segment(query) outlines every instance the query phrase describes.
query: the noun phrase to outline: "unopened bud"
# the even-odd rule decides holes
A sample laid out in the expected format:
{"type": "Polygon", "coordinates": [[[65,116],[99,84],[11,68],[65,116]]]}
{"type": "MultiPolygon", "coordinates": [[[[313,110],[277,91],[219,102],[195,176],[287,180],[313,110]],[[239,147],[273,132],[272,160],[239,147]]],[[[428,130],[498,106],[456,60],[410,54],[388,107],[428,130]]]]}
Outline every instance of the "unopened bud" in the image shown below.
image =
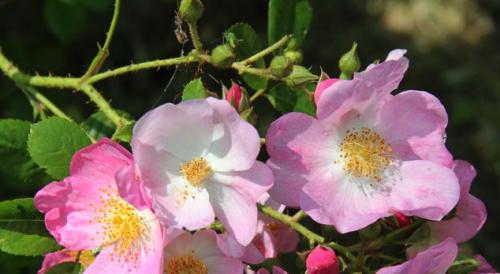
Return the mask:
{"type": "Polygon", "coordinates": [[[302,62],[303,58],[303,56],[301,52],[300,51],[290,50],[286,50],[284,56],[286,57],[294,64],[299,64],[302,62]]]}
{"type": "Polygon", "coordinates": [[[294,65],[292,71],[288,76],[285,81],[288,86],[297,86],[310,82],[314,81],[318,79],[318,76],[315,75],[310,72],[305,67],[297,65],[294,65]]]}
{"type": "Polygon", "coordinates": [[[395,218],[397,222],[399,228],[402,228],[407,226],[411,224],[410,218],[399,212],[395,212],[394,215],[395,218]]]}
{"type": "Polygon", "coordinates": [[[250,106],[248,96],[245,89],[237,84],[233,83],[230,89],[224,89],[223,91],[225,100],[229,102],[238,112],[242,112],[250,106]]]}
{"type": "Polygon", "coordinates": [[[351,79],[354,72],[358,71],[361,65],[359,58],[357,54],[357,43],[354,42],[352,48],[340,58],[339,63],[339,67],[341,71],[340,79],[351,79]]]}
{"type": "Polygon", "coordinates": [[[285,77],[291,73],[292,69],[292,63],[287,57],[283,56],[277,56],[272,59],[272,60],[269,67],[272,74],[277,77],[281,78],[285,77]]]}
{"type": "Polygon", "coordinates": [[[219,68],[226,68],[230,67],[233,62],[235,61],[236,57],[232,47],[226,44],[224,44],[216,47],[212,50],[211,55],[212,64],[216,67],[219,68]]]}
{"type": "Polygon", "coordinates": [[[195,23],[200,19],[202,15],[204,10],[204,6],[201,0],[181,0],[181,2],[179,6],[179,14],[182,19],[189,23],[195,23]]]}
{"type": "Polygon", "coordinates": [[[338,260],[334,251],[326,247],[322,246],[316,246],[311,252],[308,256],[306,260],[306,268],[308,274],[336,274],[340,273],[338,260]]]}

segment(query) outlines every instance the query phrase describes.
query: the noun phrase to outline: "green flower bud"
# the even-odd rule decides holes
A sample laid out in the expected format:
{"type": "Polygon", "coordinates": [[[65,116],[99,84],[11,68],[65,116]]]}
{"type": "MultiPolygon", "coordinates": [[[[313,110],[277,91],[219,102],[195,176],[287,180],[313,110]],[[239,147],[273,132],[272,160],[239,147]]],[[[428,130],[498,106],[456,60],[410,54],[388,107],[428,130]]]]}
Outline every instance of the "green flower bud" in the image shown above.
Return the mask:
{"type": "Polygon", "coordinates": [[[340,79],[350,79],[354,73],[355,72],[359,70],[361,64],[359,58],[357,54],[357,44],[358,43],[354,42],[352,48],[340,58],[339,63],[339,67],[341,71],[340,79]]]}
{"type": "Polygon", "coordinates": [[[297,65],[294,65],[292,71],[288,76],[285,81],[288,86],[296,86],[300,85],[317,80],[318,76],[315,75],[310,72],[305,67],[297,65]]]}
{"type": "Polygon", "coordinates": [[[296,39],[292,37],[287,43],[287,49],[290,50],[296,50],[300,49],[300,48],[299,44],[298,44],[296,39]]]}
{"type": "Polygon", "coordinates": [[[292,63],[287,57],[283,56],[277,56],[272,59],[272,60],[269,67],[270,70],[273,75],[279,78],[281,78],[285,77],[291,73],[292,69],[292,63]]]}
{"type": "Polygon", "coordinates": [[[204,10],[204,6],[201,0],[181,0],[181,2],[179,6],[179,14],[182,19],[189,23],[195,23],[200,19],[202,15],[204,10]]]}
{"type": "Polygon", "coordinates": [[[224,44],[216,47],[212,50],[211,55],[211,59],[214,66],[218,68],[226,68],[230,67],[233,62],[235,61],[236,57],[234,51],[233,53],[233,48],[226,44],[224,44]]]}
{"type": "Polygon", "coordinates": [[[301,52],[300,51],[290,50],[286,50],[284,56],[286,57],[294,64],[298,64],[302,62],[303,58],[303,56],[301,52]]]}

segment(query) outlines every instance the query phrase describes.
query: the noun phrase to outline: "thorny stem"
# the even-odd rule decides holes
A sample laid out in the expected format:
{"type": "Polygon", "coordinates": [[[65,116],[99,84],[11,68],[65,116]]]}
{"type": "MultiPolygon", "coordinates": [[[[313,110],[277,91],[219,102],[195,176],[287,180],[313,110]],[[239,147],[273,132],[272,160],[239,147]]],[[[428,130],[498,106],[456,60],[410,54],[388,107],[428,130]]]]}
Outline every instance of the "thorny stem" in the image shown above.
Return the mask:
{"type": "Polygon", "coordinates": [[[193,45],[193,46],[198,52],[202,52],[203,48],[199,35],[197,25],[196,23],[189,23],[188,21],[188,25],[191,38],[193,45]]]}
{"type": "Polygon", "coordinates": [[[289,41],[292,36],[290,35],[286,35],[272,45],[265,49],[246,59],[242,61],[238,62],[238,64],[246,66],[255,62],[267,55],[275,51],[283,46],[289,41]]]}
{"type": "Polygon", "coordinates": [[[88,84],[83,84],[79,89],[89,97],[91,101],[93,101],[104,114],[120,129],[124,127],[129,121],[119,115],[102,96],[93,86],[88,84]]]}
{"type": "Polygon", "coordinates": [[[105,60],[109,54],[109,48],[117,23],[119,15],[120,10],[120,6],[121,0],[115,0],[113,16],[108,30],[106,36],[105,42],[102,48],[100,48],[97,54],[91,63],[85,74],[81,78],[82,83],[91,76],[97,73],[100,69],[105,60]]]}

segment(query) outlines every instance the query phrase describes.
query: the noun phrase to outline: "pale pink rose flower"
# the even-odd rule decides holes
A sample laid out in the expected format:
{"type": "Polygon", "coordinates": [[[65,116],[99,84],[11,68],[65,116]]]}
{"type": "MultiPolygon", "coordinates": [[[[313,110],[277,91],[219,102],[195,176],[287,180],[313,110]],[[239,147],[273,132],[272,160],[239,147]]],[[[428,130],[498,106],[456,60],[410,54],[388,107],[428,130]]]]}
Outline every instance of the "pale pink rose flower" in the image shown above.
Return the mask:
{"type": "Polygon", "coordinates": [[[335,253],[332,249],[319,245],[311,251],[307,257],[306,262],[306,268],[308,274],[339,274],[340,272],[339,266],[339,262],[335,253]]]}
{"type": "Polygon", "coordinates": [[[339,80],[340,79],[335,78],[331,78],[318,82],[314,94],[314,100],[317,105],[318,102],[320,97],[324,91],[339,80]]]}
{"type": "Polygon", "coordinates": [[[318,223],[334,225],[339,232],[344,233],[361,229],[381,218],[390,216],[395,212],[410,216],[416,216],[432,220],[440,220],[456,205],[459,195],[458,180],[451,168],[453,161],[444,141],[447,113],[437,98],[424,91],[405,91],[394,96],[390,94],[400,83],[408,64],[407,59],[402,56],[402,50],[389,54],[388,60],[378,65],[372,65],[365,71],[354,75],[354,80],[339,80],[324,91],[318,103],[316,118],[302,113],[288,113],[271,124],[266,137],[266,147],[270,157],[267,163],[273,170],[276,183],[269,192],[274,200],[291,207],[300,207],[318,223]]]}
{"type": "Polygon", "coordinates": [[[383,268],[376,272],[379,274],[420,274],[424,273],[429,274],[445,274],[448,268],[453,264],[458,252],[458,248],[456,243],[451,237],[442,242],[429,248],[429,249],[419,252],[415,257],[402,264],[383,268]]]}
{"type": "Polygon", "coordinates": [[[211,98],[196,100],[191,100],[176,104],[165,104],[152,110],[139,119],[134,129],[132,144],[134,157],[148,193],[151,195],[155,212],[164,224],[194,230],[209,226],[217,217],[228,231],[232,234],[241,245],[248,245],[254,237],[256,231],[257,215],[256,200],[272,186],[273,182],[272,172],[264,163],[255,160],[261,147],[257,131],[252,125],[241,119],[235,109],[227,101],[211,98]]]}
{"type": "Polygon", "coordinates": [[[455,212],[455,216],[450,219],[437,222],[428,222],[431,229],[431,237],[438,242],[449,237],[454,238],[456,242],[461,243],[469,240],[476,235],[485,223],[487,216],[486,208],[483,202],[469,193],[472,182],[476,174],[474,167],[468,162],[460,160],[456,160],[453,165],[453,169],[459,180],[460,188],[460,197],[455,212]]]}
{"type": "MultiPolygon", "coordinates": [[[[97,143],[86,147],[79,151],[73,156],[70,166],[70,176],[59,182],[52,182],[39,191],[35,196],[34,201],[37,209],[45,214],[45,223],[47,228],[59,244],[72,251],[101,249],[94,261],[85,269],[85,273],[145,273],[150,274],[161,273],[161,267],[163,247],[163,233],[159,222],[151,210],[147,208],[145,198],[140,194],[127,191],[131,178],[138,178],[133,174],[133,162],[131,154],[117,143],[107,139],[103,139],[97,143]]],[[[137,180],[134,184],[141,185],[137,180]]]]}
{"type": "Polygon", "coordinates": [[[217,234],[212,230],[202,230],[193,234],[186,232],[176,237],[166,245],[164,255],[164,266],[163,264],[164,273],[186,273],[209,274],[218,274],[222,273],[229,274],[241,274],[244,269],[244,265],[240,259],[230,257],[223,253],[218,245],[217,234]]]}

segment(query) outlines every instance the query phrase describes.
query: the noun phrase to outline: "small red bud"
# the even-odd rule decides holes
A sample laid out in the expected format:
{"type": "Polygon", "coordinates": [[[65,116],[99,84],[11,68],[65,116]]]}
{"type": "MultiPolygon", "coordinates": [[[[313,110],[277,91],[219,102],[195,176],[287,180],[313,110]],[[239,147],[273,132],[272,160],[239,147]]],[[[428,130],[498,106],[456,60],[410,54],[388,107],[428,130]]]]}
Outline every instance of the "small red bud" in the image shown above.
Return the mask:
{"type": "Polygon", "coordinates": [[[411,223],[410,218],[399,212],[395,212],[394,215],[395,218],[398,224],[398,227],[401,228],[408,226],[411,223]]]}
{"type": "Polygon", "coordinates": [[[326,247],[322,246],[317,246],[311,251],[306,260],[306,266],[308,274],[336,274],[340,273],[339,268],[339,264],[338,260],[334,251],[326,247]]]}

